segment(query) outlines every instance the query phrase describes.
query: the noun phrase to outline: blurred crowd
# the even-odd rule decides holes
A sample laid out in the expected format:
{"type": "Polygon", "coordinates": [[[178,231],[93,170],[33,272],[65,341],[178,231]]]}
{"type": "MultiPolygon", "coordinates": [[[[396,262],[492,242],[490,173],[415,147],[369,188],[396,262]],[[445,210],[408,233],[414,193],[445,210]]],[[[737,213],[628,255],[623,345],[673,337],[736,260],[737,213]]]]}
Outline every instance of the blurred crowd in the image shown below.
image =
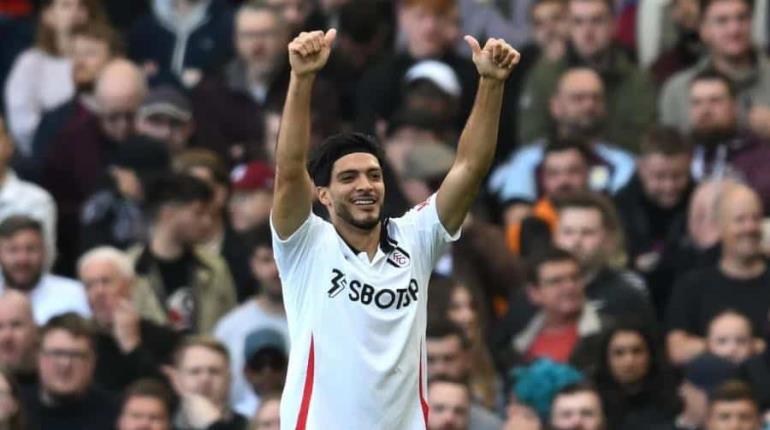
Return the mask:
{"type": "Polygon", "coordinates": [[[289,358],[288,330],[268,220],[272,202],[275,142],[281,119],[289,72],[286,45],[300,31],[335,28],[339,31],[329,63],[316,80],[311,109],[313,146],[335,133],[356,130],[376,136],[387,153],[385,216],[398,216],[435,192],[454,160],[457,139],[473,104],[478,78],[462,35],[503,38],[523,54],[505,89],[495,164],[457,242],[440,258],[429,288],[427,357],[429,430],[757,430],[770,428],[770,62],[770,1],[756,0],[2,0],[0,14],[0,429],[230,430],[279,428],[280,397],[289,358]]]}

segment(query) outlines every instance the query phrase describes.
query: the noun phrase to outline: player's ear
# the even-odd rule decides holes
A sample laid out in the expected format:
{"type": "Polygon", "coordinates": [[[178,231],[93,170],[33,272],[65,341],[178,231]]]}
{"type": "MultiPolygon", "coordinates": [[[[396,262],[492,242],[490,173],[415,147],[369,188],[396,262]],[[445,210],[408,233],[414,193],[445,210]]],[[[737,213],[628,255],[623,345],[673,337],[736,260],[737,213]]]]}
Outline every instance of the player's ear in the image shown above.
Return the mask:
{"type": "Polygon", "coordinates": [[[325,206],[330,206],[331,204],[331,197],[329,193],[329,188],[327,187],[322,187],[318,186],[320,187],[316,187],[316,191],[319,201],[325,206]]]}

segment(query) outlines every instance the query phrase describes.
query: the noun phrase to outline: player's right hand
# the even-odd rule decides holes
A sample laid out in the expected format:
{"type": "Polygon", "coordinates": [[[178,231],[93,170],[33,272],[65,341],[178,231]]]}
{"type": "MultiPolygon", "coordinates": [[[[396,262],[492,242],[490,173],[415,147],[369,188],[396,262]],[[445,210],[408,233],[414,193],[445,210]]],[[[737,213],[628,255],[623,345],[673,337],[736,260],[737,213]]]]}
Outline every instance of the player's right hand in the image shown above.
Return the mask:
{"type": "Polygon", "coordinates": [[[325,66],[330,54],[332,45],[336,37],[336,29],[330,29],[324,35],[324,31],[302,32],[288,45],[289,58],[291,67],[293,73],[299,76],[306,76],[315,73],[325,66]]]}

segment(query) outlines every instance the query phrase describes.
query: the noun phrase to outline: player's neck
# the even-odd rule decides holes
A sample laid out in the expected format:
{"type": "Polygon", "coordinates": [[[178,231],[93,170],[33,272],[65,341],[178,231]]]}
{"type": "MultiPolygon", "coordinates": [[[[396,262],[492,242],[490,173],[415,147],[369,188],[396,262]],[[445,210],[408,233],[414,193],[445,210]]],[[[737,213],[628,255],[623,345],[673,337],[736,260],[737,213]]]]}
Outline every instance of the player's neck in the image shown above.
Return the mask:
{"type": "Polygon", "coordinates": [[[366,252],[370,262],[374,257],[380,244],[381,224],[380,222],[373,228],[369,230],[360,229],[345,222],[341,221],[334,224],[336,230],[346,243],[358,252],[366,252]]]}

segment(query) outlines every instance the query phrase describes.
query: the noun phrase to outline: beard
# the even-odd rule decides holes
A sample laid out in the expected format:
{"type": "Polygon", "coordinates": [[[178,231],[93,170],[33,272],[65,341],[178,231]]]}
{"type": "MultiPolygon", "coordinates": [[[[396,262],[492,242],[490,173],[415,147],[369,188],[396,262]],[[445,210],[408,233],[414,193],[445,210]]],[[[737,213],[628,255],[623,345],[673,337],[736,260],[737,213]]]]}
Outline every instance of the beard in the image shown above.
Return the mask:
{"type": "Polygon", "coordinates": [[[714,148],[723,143],[735,137],[736,131],[735,127],[702,127],[704,128],[693,129],[691,135],[693,142],[697,145],[702,145],[707,148],[714,148]]]}
{"type": "Polygon", "coordinates": [[[42,276],[42,270],[40,267],[33,276],[30,277],[29,281],[25,282],[22,280],[17,278],[9,271],[5,269],[2,270],[2,274],[6,285],[11,288],[22,291],[27,292],[31,291],[38,283],[42,276]]]}
{"type": "Polygon", "coordinates": [[[380,207],[377,214],[374,218],[362,220],[356,219],[344,204],[340,204],[335,209],[335,215],[347,223],[363,231],[371,231],[380,223],[382,211],[380,207]]]}
{"type": "Polygon", "coordinates": [[[585,139],[591,139],[600,135],[604,128],[604,118],[600,117],[593,117],[595,118],[578,119],[567,122],[564,128],[566,137],[585,139]]]}

